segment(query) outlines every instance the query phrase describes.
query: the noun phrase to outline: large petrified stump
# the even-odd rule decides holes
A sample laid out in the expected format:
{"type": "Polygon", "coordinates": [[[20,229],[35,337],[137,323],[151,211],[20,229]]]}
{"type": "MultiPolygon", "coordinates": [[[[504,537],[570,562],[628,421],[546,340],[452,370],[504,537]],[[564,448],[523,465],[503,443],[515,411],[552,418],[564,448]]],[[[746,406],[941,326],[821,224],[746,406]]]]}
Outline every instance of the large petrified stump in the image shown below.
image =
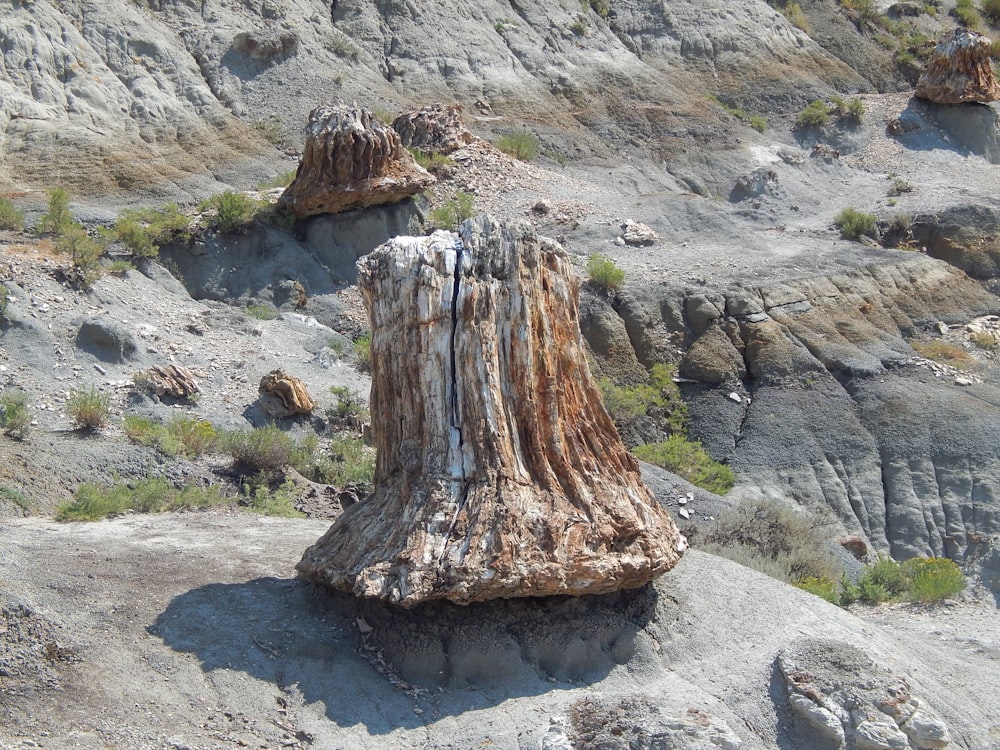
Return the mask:
{"type": "Polygon", "coordinates": [[[956,28],[952,37],[937,44],[925,70],[918,81],[915,92],[915,96],[943,104],[955,104],[971,102],[988,103],[1000,99],[1000,88],[993,71],[990,39],[966,28],[956,28]]]}
{"type": "Polygon", "coordinates": [[[463,224],[459,234],[438,231],[430,237],[397,237],[359,261],[359,284],[369,310],[372,327],[372,418],[378,453],[374,497],[348,509],[317,543],[308,549],[297,568],[304,577],[366,597],[375,597],[408,606],[436,598],[466,603],[500,597],[598,594],[642,585],[677,563],[685,543],[674,524],[641,482],[637,461],[626,451],[602,403],[587,366],[578,326],[578,283],[565,253],[552,241],[536,237],[529,225],[501,226],[484,215],[463,224]]]}
{"type": "Polygon", "coordinates": [[[366,110],[324,105],[313,110],[309,116],[302,159],[294,179],[279,200],[299,218],[325,213],[332,213],[400,201],[425,189],[437,180],[417,164],[393,129],[366,110]]]}

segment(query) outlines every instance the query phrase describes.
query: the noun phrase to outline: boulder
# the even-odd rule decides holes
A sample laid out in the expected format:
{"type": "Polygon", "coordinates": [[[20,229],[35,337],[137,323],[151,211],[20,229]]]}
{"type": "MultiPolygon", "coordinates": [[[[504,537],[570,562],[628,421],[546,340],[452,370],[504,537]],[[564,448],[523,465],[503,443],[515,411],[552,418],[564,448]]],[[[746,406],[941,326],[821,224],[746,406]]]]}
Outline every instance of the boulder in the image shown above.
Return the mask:
{"type": "Polygon", "coordinates": [[[623,234],[621,236],[625,244],[631,246],[647,246],[654,245],[659,238],[651,228],[643,223],[629,221],[622,225],[623,234]]]}
{"type": "Polygon", "coordinates": [[[956,28],[952,37],[937,44],[927,65],[916,86],[915,96],[942,104],[955,104],[973,102],[988,103],[1000,99],[1000,87],[994,75],[991,59],[991,43],[988,37],[966,28],[956,28]]]}
{"type": "Polygon", "coordinates": [[[394,130],[365,109],[351,109],[330,105],[322,105],[309,114],[303,155],[295,178],[280,198],[280,202],[299,218],[322,214],[332,214],[348,210],[398,202],[427,188],[435,182],[435,178],[416,163],[394,130]]]}
{"type": "Polygon", "coordinates": [[[143,379],[148,389],[159,396],[166,396],[181,399],[187,399],[199,393],[200,389],[190,369],[177,365],[169,364],[167,365],[155,365],[143,373],[143,379]]]}
{"type": "Polygon", "coordinates": [[[466,129],[462,116],[462,107],[457,104],[448,105],[434,104],[415,111],[406,112],[396,117],[391,126],[398,133],[404,146],[429,152],[450,153],[472,142],[476,137],[466,129]]]}
{"type": "Polygon", "coordinates": [[[125,326],[104,316],[99,316],[82,322],[77,333],[76,346],[105,362],[112,363],[122,363],[136,358],[138,350],[136,339],[132,332],[125,326]]]}
{"type": "Polygon", "coordinates": [[[286,373],[278,368],[262,377],[259,387],[259,402],[262,410],[270,417],[279,418],[309,413],[313,411],[316,405],[302,381],[286,373]]]}
{"type": "Polygon", "coordinates": [[[359,285],[369,312],[372,334],[372,423],[378,455],[373,498],[351,506],[318,542],[308,549],[296,568],[303,577],[338,589],[408,607],[438,598],[462,604],[498,598],[598,594],[639,587],[676,565],[686,544],[673,522],[641,481],[638,462],[626,449],[604,407],[586,361],[577,317],[579,284],[568,255],[553,241],[538,237],[528,224],[500,225],[483,215],[463,223],[458,233],[439,231],[428,237],[397,237],[359,261],[359,285]]]}

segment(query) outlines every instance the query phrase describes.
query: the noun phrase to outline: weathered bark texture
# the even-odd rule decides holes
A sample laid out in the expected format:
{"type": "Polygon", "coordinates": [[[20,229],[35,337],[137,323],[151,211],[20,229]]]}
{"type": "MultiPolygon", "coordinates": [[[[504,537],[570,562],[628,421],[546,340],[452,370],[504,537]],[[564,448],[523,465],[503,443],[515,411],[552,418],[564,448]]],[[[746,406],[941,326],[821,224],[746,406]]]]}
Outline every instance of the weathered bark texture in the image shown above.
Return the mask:
{"type": "Polygon", "coordinates": [[[303,382],[297,378],[286,373],[278,368],[263,376],[259,385],[259,402],[263,411],[268,415],[275,418],[280,418],[302,414],[309,414],[314,410],[316,405],[303,382]]]}
{"type": "Polygon", "coordinates": [[[431,152],[450,153],[472,142],[475,137],[464,125],[461,105],[456,104],[450,105],[434,104],[416,111],[406,112],[396,117],[392,124],[393,129],[399,134],[402,142],[406,146],[431,152]]]}
{"type": "Polygon", "coordinates": [[[281,202],[299,218],[400,201],[425,189],[437,180],[416,163],[393,129],[364,109],[346,109],[330,106],[320,106],[310,113],[303,156],[294,180],[281,196],[281,202]]]}
{"type": "Polygon", "coordinates": [[[953,104],[973,102],[988,103],[1000,99],[1000,88],[993,71],[990,39],[966,28],[957,28],[952,38],[937,45],[925,70],[917,83],[915,96],[943,104],[953,104]]]}
{"type": "Polygon", "coordinates": [[[482,216],[463,224],[458,234],[438,231],[430,237],[396,238],[359,261],[359,283],[372,320],[372,415],[378,455],[373,498],[350,508],[304,556],[297,569],[306,577],[336,588],[409,606],[434,598],[466,603],[501,597],[596,594],[640,586],[676,564],[686,544],[672,521],[641,482],[637,461],[626,451],[603,405],[588,369],[578,327],[578,283],[565,253],[553,241],[537,238],[529,225],[501,226],[482,216]]]}

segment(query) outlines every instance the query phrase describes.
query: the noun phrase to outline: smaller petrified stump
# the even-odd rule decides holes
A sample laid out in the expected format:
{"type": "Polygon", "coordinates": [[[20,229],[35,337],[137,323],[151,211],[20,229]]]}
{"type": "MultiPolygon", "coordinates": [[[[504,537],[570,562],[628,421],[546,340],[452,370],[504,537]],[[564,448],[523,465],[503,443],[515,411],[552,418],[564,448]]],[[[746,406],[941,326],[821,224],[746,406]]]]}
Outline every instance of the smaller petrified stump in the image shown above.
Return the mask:
{"type": "Polygon", "coordinates": [[[992,44],[987,37],[965,28],[957,28],[952,37],[939,43],[935,48],[929,62],[916,87],[915,96],[943,104],[955,104],[972,102],[989,103],[1000,99],[1000,88],[993,71],[990,52],[992,44]]]}
{"type": "Polygon", "coordinates": [[[578,282],[566,253],[554,242],[537,237],[529,224],[499,225],[482,215],[463,224],[458,234],[440,231],[429,237],[397,237],[359,261],[359,283],[372,323],[372,420],[378,453],[373,498],[350,507],[296,566],[303,577],[343,590],[407,606],[438,598],[463,603],[510,597],[599,594],[640,586],[677,564],[685,543],[673,522],[641,481],[638,463],[621,442],[588,369],[578,322],[578,282]]]}
{"type": "Polygon", "coordinates": [[[450,105],[434,104],[415,111],[407,112],[400,115],[393,121],[392,127],[399,135],[404,146],[431,152],[450,153],[472,142],[475,138],[471,132],[466,129],[462,116],[462,107],[457,104],[450,105]]]}
{"type": "Polygon", "coordinates": [[[286,373],[278,368],[262,377],[259,387],[259,402],[263,411],[273,418],[281,418],[301,414],[307,414],[315,410],[315,404],[302,381],[286,373]]]}
{"type": "Polygon", "coordinates": [[[299,218],[326,213],[336,213],[351,209],[398,202],[427,188],[435,182],[435,178],[416,163],[394,130],[365,109],[348,109],[325,104],[310,112],[303,156],[294,180],[281,196],[280,202],[299,218]]]}
{"type": "Polygon", "coordinates": [[[148,389],[159,396],[166,396],[179,399],[187,399],[201,392],[192,372],[186,367],[170,364],[168,365],[155,365],[145,372],[145,378],[148,389]]]}

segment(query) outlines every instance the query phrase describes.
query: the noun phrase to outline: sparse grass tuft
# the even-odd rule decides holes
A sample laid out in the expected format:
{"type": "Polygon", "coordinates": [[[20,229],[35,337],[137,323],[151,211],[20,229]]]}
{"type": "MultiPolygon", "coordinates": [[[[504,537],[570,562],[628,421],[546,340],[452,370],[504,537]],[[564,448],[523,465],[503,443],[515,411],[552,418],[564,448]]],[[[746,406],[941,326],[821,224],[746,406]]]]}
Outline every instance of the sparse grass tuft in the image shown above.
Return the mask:
{"type": "Polygon", "coordinates": [[[101,485],[86,483],[78,487],[73,501],[60,507],[55,514],[56,521],[96,521],[113,514],[132,512],[154,513],[175,510],[201,508],[222,504],[229,502],[217,487],[212,486],[205,488],[190,484],[179,488],[162,477],[147,477],[131,484],[101,485]]]}
{"type": "Polygon", "coordinates": [[[952,9],[951,13],[961,24],[971,29],[978,29],[983,21],[974,6],[972,0],[957,0],[955,8],[952,9]]]}
{"type": "Polygon", "coordinates": [[[939,339],[932,339],[925,342],[915,340],[909,343],[916,353],[924,358],[952,366],[958,369],[964,369],[971,363],[972,357],[962,348],[939,339]]]}
{"type": "Polygon", "coordinates": [[[293,182],[297,174],[297,170],[291,170],[275,176],[274,178],[261,182],[257,187],[258,191],[263,191],[279,187],[286,188],[293,182]]]}
{"type": "Polygon", "coordinates": [[[887,196],[897,196],[906,193],[914,192],[913,186],[906,180],[899,178],[894,178],[891,183],[887,191],[887,196]]]}
{"type": "Polygon", "coordinates": [[[28,399],[25,391],[0,390],[0,426],[5,434],[18,439],[23,439],[27,436],[32,418],[28,405],[28,399]]]}
{"type": "Polygon", "coordinates": [[[673,378],[677,367],[663,363],[658,363],[652,367],[648,383],[633,385],[617,385],[607,378],[600,378],[597,383],[604,405],[619,431],[624,433],[630,424],[645,417],[653,417],[670,434],[683,434],[686,428],[687,416],[687,407],[673,378]]]}
{"type": "Polygon", "coordinates": [[[209,220],[210,225],[223,234],[240,230],[253,222],[259,213],[269,207],[266,203],[242,193],[226,191],[208,198],[199,205],[200,212],[214,211],[214,215],[209,220]]]}
{"type": "Polygon", "coordinates": [[[876,226],[877,218],[874,214],[864,213],[852,207],[845,207],[835,218],[834,223],[844,238],[852,240],[858,240],[863,236],[873,236],[876,226]]]}
{"type": "Polygon", "coordinates": [[[615,291],[621,288],[625,280],[625,272],[608,256],[601,254],[590,254],[587,263],[588,280],[606,291],[615,291]]]}
{"type": "Polygon", "coordinates": [[[0,322],[5,318],[8,302],[9,293],[6,287],[2,284],[0,284],[0,322]]]}
{"type": "Polygon", "coordinates": [[[190,238],[190,220],[180,210],[176,203],[168,203],[160,208],[137,209],[125,211],[107,233],[108,237],[125,245],[135,257],[146,258],[156,257],[162,244],[176,239],[186,241],[190,238]]]}
{"type": "Polygon", "coordinates": [[[471,218],[474,212],[474,197],[471,193],[457,191],[454,196],[443,204],[432,209],[429,216],[430,223],[434,228],[455,229],[461,221],[471,218]]]}
{"type": "Polygon", "coordinates": [[[675,473],[693,484],[716,494],[723,495],[729,491],[735,482],[735,475],[729,467],[714,460],[700,443],[691,440],[680,434],[669,435],[665,441],[637,446],[632,450],[637,458],[675,473]]]}
{"type": "Polygon", "coordinates": [[[7,500],[12,502],[24,511],[28,511],[33,507],[34,502],[17,489],[6,485],[0,485],[0,499],[7,500]]]}
{"type": "Polygon", "coordinates": [[[105,426],[108,420],[110,409],[110,396],[98,390],[94,385],[71,390],[66,403],[66,410],[72,421],[75,429],[83,431],[93,431],[105,426]]]}
{"type": "Polygon", "coordinates": [[[353,347],[357,360],[358,366],[363,370],[370,370],[372,361],[372,339],[370,333],[365,333],[353,341],[353,347]]]}
{"type": "Polygon", "coordinates": [[[584,16],[578,15],[576,19],[570,24],[569,28],[572,33],[577,36],[585,36],[589,30],[589,26],[584,16]]]}
{"type": "Polygon", "coordinates": [[[247,306],[247,313],[253,318],[264,321],[276,320],[279,316],[279,310],[271,305],[267,304],[251,304],[247,306]]]}
{"type": "Polygon", "coordinates": [[[254,487],[248,485],[244,487],[245,499],[244,504],[254,511],[262,515],[287,518],[296,518],[303,517],[302,513],[295,509],[295,485],[291,482],[285,482],[273,488],[267,483],[261,483],[254,487]]]}
{"type": "Polygon", "coordinates": [[[0,229],[19,231],[24,230],[24,215],[23,211],[19,209],[7,198],[0,196],[0,229]]]}
{"type": "Polygon", "coordinates": [[[339,486],[361,483],[371,484],[374,479],[376,456],[375,450],[356,437],[347,435],[337,435],[330,442],[330,460],[324,467],[321,481],[339,486]]]}
{"type": "Polygon", "coordinates": [[[801,128],[820,128],[827,124],[830,118],[827,105],[823,100],[815,100],[807,105],[798,115],[795,122],[795,126],[801,128]]]}
{"type": "Polygon", "coordinates": [[[991,333],[987,331],[978,331],[970,334],[970,341],[978,348],[986,350],[991,350],[1000,347],[1000,339],[997,334],[991,333]]]}
{"type": "Polygon", "coordinates": [[[529,131],[523,130],[515,133],[504,134],[497,139],[496,145],[499,150],[521,161],[530,162],[536,158],[540,145],[539,138],[529,131]]]}
{"type": "Polygon", "coordinates": [[[220,449],[232,457],[236,469],[245,475],[274,473],[288,466],[294,466],[307,463],[311,460],[315,443],[306,440],[299,442],[276,426],[270,425],[248,431],[243,430],[221,433],[217,443],[220,449]]]}
{"type": "Polygon", "coordinates": [[[126,415],[123,420],[123,430],[126,436],[135,443],[149,446],[168,456],[197,456],[214,451],[220,436],[217,430],[209,421],[195,420],[185,416],[177,416],[165,424],[138,415],[126,415]]]}
{"type": "Polygon", "coordinates": [[[781,11],[791,24],[808,35],[812,34],[812,28],[806,16],[798,2],[788,2],[781,11]]]}
{"type": "Polygon", "coordinates": [[[435,173],[453,164],[453,160],[445,154],[438,152],[427,152],[413,147],[410,152],[419,166],[433,173],[435,173]]]}

